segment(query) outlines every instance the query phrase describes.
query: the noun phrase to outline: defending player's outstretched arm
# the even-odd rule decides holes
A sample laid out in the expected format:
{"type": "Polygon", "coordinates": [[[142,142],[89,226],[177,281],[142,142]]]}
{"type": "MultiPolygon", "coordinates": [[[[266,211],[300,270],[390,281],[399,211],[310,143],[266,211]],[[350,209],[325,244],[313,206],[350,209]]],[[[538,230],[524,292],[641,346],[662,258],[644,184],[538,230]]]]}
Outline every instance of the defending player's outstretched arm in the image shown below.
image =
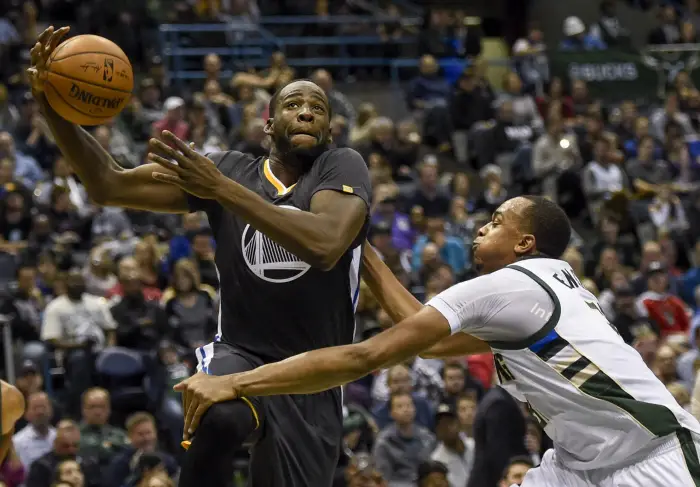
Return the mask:
{"type": "Polygon", "coordinates": [[[39,37],[37,42],[31,51],[31,67],[29,71],[33,94],[61,152],[83,183],[91,199],[102,205],[122,206],[137,209],[165,212],[187,212],[188,207],[185,193],[177,187],[164,183],[153,178],[152,174],[155,169],[162,171],[161,167],[155,164],[147,164],[131,170],[122,169],[93,137],[82,128],[63,119],[51,108],[43,93],[43,85],[46,78],[46,64],[51,54],[59,44],[69,29],[64,27],[54,32],[53,27],[49,27],[39,37]]]}
{"type": "MultiPolygon", "coordinates": [[[[363,264],[363,278],[382,308],[387,312],[393,321],[397,323],[419,312],[424,307],[398,280],[373,249],[367,242],[364,249],[363,264]]],[[[490,348],[486,342],[465,333],[458,333],[445,338],[419,355],[424,358],[444,358],[489,352],[490,348]]]]}

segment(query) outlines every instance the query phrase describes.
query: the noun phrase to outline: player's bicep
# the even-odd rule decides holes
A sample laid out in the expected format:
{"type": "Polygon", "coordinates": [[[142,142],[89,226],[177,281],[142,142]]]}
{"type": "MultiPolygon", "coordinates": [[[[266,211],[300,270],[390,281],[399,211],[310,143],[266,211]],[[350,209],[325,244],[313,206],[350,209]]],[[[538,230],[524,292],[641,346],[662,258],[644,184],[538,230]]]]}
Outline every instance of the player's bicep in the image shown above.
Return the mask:
{"type": "Polygon", "coordinates": [[[310,211],[321,218],[321,223],[326,229],[326,236],[328,251],[332,256],[329,260],[336,261],[344,254],[353,241],[355,241],[366,220],[368,212],[368,207],[362,199],[354,195],[331,190],[324,190],[314,194],[311,200],[310,211]]]}
{"type": "Polygon", "coordinates": [[[362,346],[371,363],[373,369],[383,368],[410,358],[427,349],[444,338],[450,336],[450,325],[446,318],[434,308],[425,306],[421,311],[389,329],[363,342],[362,346]]]}
{"type": "Polygon", "coordinates": [[[489,344],[471,335],[464,333],[457,333],[442,340],[419,355],[423,358],[430,358],[441,359],[489,352],[491,350],[489,344]]]}
{"type": "Polygon", "coordinates": [[[131,169],[114,172],[114,181],[106,198],[104,205],[125,207],[134,209],[158,212],[175,213],[184,213],[189,211],[186,193],[177,186],[160,181],[153,178],[153,172],[167,173],[168,169],[154,163],[150,163],[131,169]]]}

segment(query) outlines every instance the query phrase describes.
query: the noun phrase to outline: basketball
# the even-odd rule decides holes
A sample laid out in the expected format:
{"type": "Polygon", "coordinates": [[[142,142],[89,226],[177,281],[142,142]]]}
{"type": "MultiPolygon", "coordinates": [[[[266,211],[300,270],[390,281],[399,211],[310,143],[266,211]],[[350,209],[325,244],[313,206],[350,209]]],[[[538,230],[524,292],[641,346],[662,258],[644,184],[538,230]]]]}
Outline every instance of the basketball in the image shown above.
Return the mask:
{"type": "Polygon", "coordinates": [[[48,76],[45,82],[44,93],[51,107],[63,118],[75,124],[92,126],[104,123],[118,114],[128,103],[133,87],[133,72],[130,62],[121,48],[111,41],[102,37],[93,35],[80,35],[67,40],[58,46],[51,55],[47,66],[48,76]]]}

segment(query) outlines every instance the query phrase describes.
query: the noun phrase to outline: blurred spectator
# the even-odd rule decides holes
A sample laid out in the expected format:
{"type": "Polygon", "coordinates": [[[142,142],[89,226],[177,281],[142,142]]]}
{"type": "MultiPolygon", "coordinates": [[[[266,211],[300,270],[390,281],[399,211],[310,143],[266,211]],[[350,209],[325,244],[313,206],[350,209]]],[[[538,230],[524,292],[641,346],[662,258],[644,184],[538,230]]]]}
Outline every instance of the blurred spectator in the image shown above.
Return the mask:
{"type": "Polygon", "coordinates": [[[648,35],[647,40],[648,44],[672,44],[677,43],[680,39],[680,31],[676,11],[673,5],[668,4],[660,6],[658,16],[659,22],[659,26],[653,29],[648,35]]]}
{"type": "Polygon", "coordinates": [[[438,443],[431,456],[432,460],[442,463],[447,467],[449,487],[461,487],[466,485],[472,466],[474,454],[474,440],[469,438],[460,431],[459,421],[452,405],[442,404],[437,408],[435,432],[438,443]]]}
{"type": "Polygon", "coordinates": [[[327,70],[316,70],[311,77],[312,81],[324,90],[329,99],[333,115],[341,115],[347,122],[349,127],[353,127],[355,123],[356,115],[353,105],[343,93],[334,88],[332,75],[327,70]]]}
{"type": "Polygon", "coordinates": [[[511,107],[510,111],[512,115],[508,119],[515,125],[526,125],[535,131],[541,131],[543,127],[543,120],[539,113],[533,97],[528,94],[522,92],[523,87],[522,82],[518,74],[513,71],[505,75],[503,84],[504,92],[496,99],[495,103],[496,107],[501,107],[507,102],[511,102],[511,107]]]}
{"type": "Polygon", "coordinates": [[[438,461],[427,461],[420,464],[418,468],[418,478],[417,487],[450,487],[448,479],[448,469],[445,465],[438,461]]]}
{"type": "Polygon", "coordinates": [[[27,472],[35,461],[52,450],[56,436],[56,430],[51,424],[53,414],[51,402],[47,394],[41,391],[30,393],[27,398],[25,414],[28,424],[13,436],[13,444],[20,461],[27,472]]]}
{"type": "Polygon", "coordinates": [[[668,293],[669,282],[667,269],[663,263],[657,261],[649,264],[647,271],[647,284],[648,290],[640,295],[637,301],[638,311],[640,316],[648,317],[654,325],[662,339],[673,333],[688,333],[690,326],[688,310],[685,304],[677,297],[668,293]]]}
{"type": "Polygon", "coordinates": [[[513,59],[517,71],[524,82],[526,92],[534,92],[539,95],[543,93],[544,87],[549,80],[549,65],[547,55],[547,47],[544,41],[542,29],[535,25],[531,25],[529,29],[527,37],[521,38],[516,41],[512,48],[513,59]]]}
{"type": "Polygon", "coordinates": [[[629,40],[629,33],[627,29],[622,26],[616,12],[617,6],[616,0],[602,0],[599,6],[600,12],[600,16],[599,20],[590,26],[590,36],[600,41],[607,46],[617,46],[621,44],[626,44],[629,40]]]}
{"type": "Polygon", "coordinates": [[[439,66],[436,59],[432,56],[427,54],[421,57],[419,69],[420,73],[411,83],[408,89],[407,96],[407,104],[409,108],[415,112],[422,112],[436,105],[444,105],[449,95],[450,88],[446,80],[439,75],[439,66]]]}
{"type": "Polygon", "coordinates": [[[374,448],[373,455],[377,463],[377,468],[388,482],[389,487],[412,487],[418,475],[418,465],[429,457],[435,445],[435,438],[429,430],[415,423],[415,408],[412,395],[404,393],[399,393],[391,396],[390,401],[391,416],[394,422],[382,430],[379,434],[374,448]]]}
{"type": "Polygon", "coordinates": [[[85,478],[81,466],[77,461],[70,459],[59,462],[56,468],[56,477],[58,482],[64,482],[72,487],[83,487],[85,484],[85,478]]]}
{"type": "Polygon", "coordinates": [[[607,46],[602,39],[586,32],[586,26],[580,18],[575,16],[569,16],[564,21],[563,31],[565,38],[560,44],[559,49],[563,51],[579,51],[606,50],[607,46]]]}
{"type": "Polygon", "coordinates": [[[667,94],[664,106],[663,108],[659,108],[653,112],[650,118],[651,130],[651,134],[658,140],[665,140],[666,132],[670,123],[676,123],[682,131],[681,135],[691,135],[695,133],[692,124],[688,115],[679,110],[679,101],[677,93],[672,92],[667,94]]]}
{"type": "Polygon", "coordinates": [[[520,456],[511,458],[503,473],[503,477],[499,484],[500,487],[511,487],[514,485],[520,486],[529,470],[534,467],[533,463],[526,456],[520,456]]]}
{"type": "MultiPolygon", "coordinates": [[[[391,397],[398,394],[411,394],[415,411],[415,420],[417,424],[433,431],[434,423],[434,412],[427,400],[412,392],[413,388],[413,382],[408,368],[404,365],[397,365],[387,370],[386,378],[390,396],[391,397]]],[[[391,408],[391,399],[380,403],[372,412],[379,428],[385,428],[394,421],[391,408]]]]}
{"type": "Polygon", "coordinates": [[[100,487],[101,483],[100,469],[96,460],[91,457],[85,457],[78,454],[80,439],[80,431],[76,423],[70,420],[63,420],[57,425],[53,445],[53,449],[33,462],[29,470],[26,482],[27,486],[50,487],[58,466],[67,460],[71,460],[80,465],[80,469],[85,476],[85,487],[100,487]]]}
{"type": "Polygon", "coordinates": [[[80,449],[80,454],[87,457],[96,458],[101,467],[107,466],[116,452],[118,452],[127,445],[128,441],[125,431],[108,424],[111,412],[109,391],[101,388],[91,388],[83,393],[82,402],[82,421],[80,427],[81,438],[80,449]]]}
{"type": "Polygon", "coordinates": [[[13,136],[7,132],[0,132],[0,159],[8,159],[14,163],[14,177],[29,188],[33,189],[39,181],[43,179],[43,172],[37,162],[34,158],[18,150],[13,136]]]}

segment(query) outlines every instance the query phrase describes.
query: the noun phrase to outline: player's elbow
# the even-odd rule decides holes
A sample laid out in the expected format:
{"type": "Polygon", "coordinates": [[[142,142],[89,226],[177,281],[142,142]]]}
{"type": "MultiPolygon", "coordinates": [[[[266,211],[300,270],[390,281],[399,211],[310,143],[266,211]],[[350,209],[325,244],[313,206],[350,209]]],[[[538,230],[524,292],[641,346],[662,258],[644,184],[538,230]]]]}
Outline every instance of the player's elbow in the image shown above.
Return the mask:
{"type": "Polygon", "coordinates": [[[310,260],[308,263],[313,267],[325,272],[334,268],[342,255],[342,249],[339,249],[337,244],[331,241],[333,237],[331,237],[326,241],[320,240],[309,246],[310,260]]]}

